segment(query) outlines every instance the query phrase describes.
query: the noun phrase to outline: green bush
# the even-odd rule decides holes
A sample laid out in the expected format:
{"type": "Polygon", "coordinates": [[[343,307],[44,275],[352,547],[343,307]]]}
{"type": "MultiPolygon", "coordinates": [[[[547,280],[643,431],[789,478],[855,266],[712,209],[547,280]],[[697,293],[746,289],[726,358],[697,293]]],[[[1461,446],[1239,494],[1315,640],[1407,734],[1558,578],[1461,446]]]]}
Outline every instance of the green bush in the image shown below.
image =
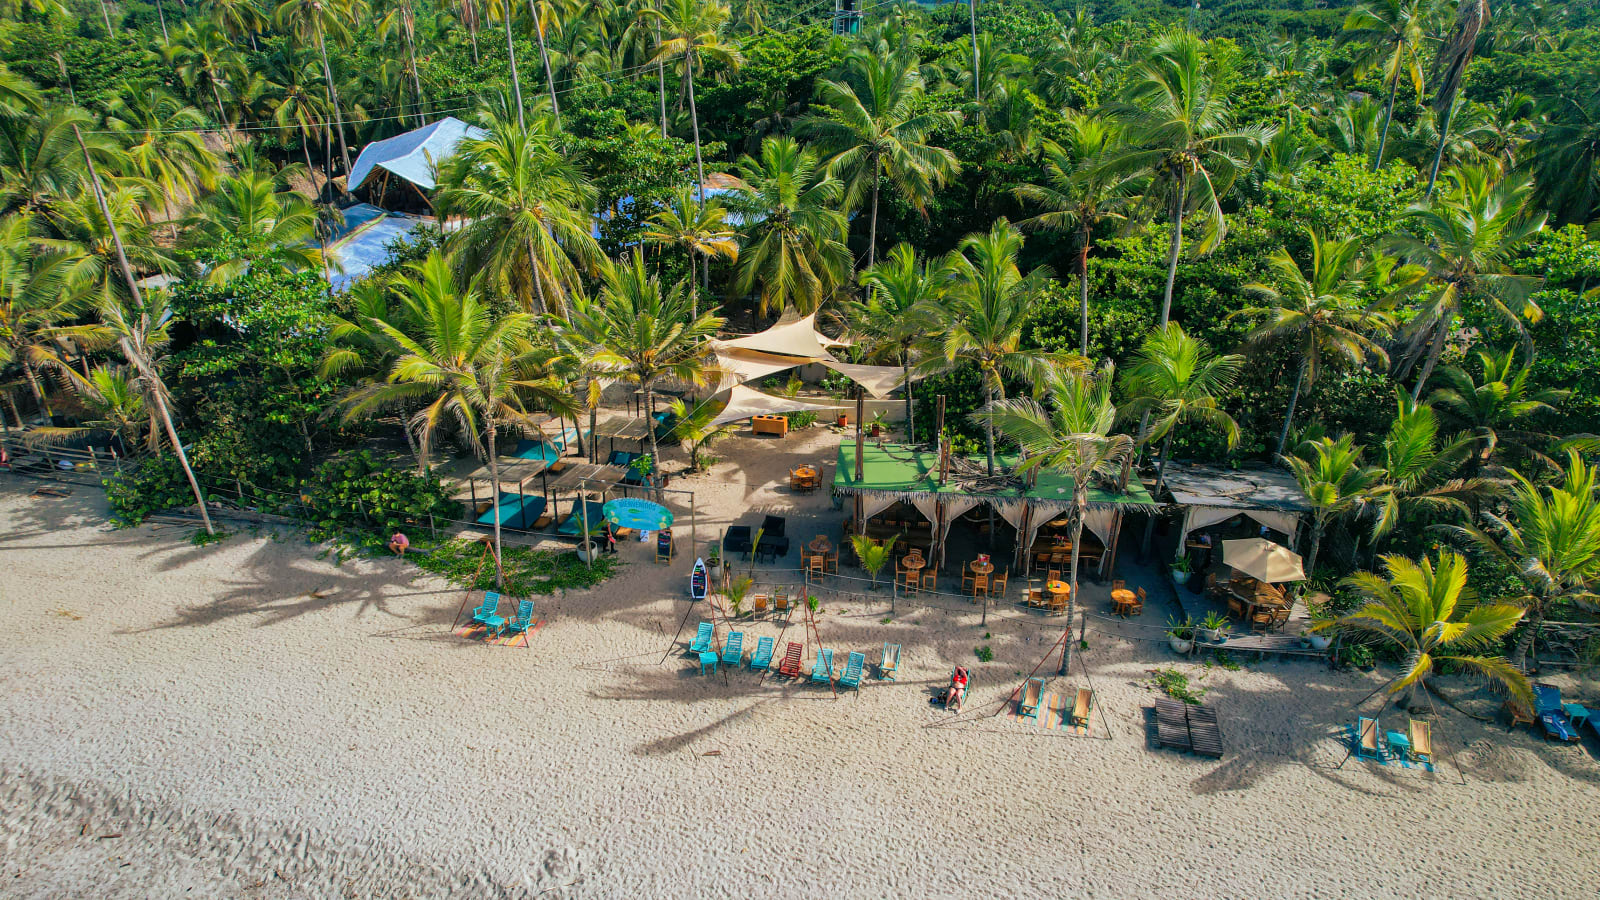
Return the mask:
{"type": "Polygon", "coordinates": [[[103,481],[110,507],[113,521],[118,527],[135,527],[152,515],[176,508],[193,505],[194,499],[176,456],[164,455],[148,459],[135,469],[124,471],[103,481]]]}
{"type": "MultiPolygon", "coordinates": [[[[619,564],[616,556],[601,556],[595,559],[592,568],[570,551],[552,551],[508,546],[503,550],[505,575],[504,592],[511,596],[549,595],[558,589],[586,589],[599,584],[615,574],[619,564]]],[[[408,556],[423,569],[448,579],[453,584],[469,590],[495,590],[495,572],[492,559],[485,554],[483,545],[477,540],[450,540],[425,553],[408,556]]]]}
{"type": "Polygon", "coordinates": [[[374,459],[369,452],[364,451],[324,462],[301,486],[302,497],[309,499],[309,513],[313,520],[310,535],[314,541],[349,536],[353,533],[366,535],[354,543],[363,546],[383,545],[392,531],[427,526],[431,515],[436,521],[458,519],[462,512],[461,504],[449,498],[437,477],[418,475],[413,471],[391,468],[374,459]]]}

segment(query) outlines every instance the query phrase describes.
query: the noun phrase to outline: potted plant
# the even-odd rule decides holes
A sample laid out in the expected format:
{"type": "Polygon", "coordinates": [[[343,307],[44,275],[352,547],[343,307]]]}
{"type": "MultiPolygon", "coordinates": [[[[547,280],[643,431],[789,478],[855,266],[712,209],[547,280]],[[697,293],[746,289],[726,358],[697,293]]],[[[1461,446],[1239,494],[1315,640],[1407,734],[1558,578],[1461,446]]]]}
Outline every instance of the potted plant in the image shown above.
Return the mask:
{"type": "Polygon", "coordinates": [[[887,427],[887,423],[884,412],[880,411],[876,412],[870,426],[870,436],[875,438],[881,436],[883,432],[887,427]]]}
{"type": "Polygon", "coordinates": [[[836,426],[843,429],[849,425],[849,420],[847,412],[839,412],[836,418],[836,426]]]}
{"type": "Polygon", "coordinates": [[[1171,565],[1171,572],[1174,583],[1178,585],[1185,585],[1191,576],[1192,570],[1192,563],[1188,556],[1184,554],[1179,556],[1171,565]]]}
{"type": "Polygon", "coordinates": [[[1197,627],[1199,638],[1207,643],[1221,643],[1227,640],[1231,625],[1228,619],[1223,615],[1212,609],[1197,627]]]}
{"type": "Polygon", "coordinates": [[[598,558],[598,552],[597,545],[592,540],[585,538],[578,546],[576,551],[578,559],[583,562],[587,563],[593,558],[598,558]]]}
{"type": "Polygon", "coordinates": [[[1331,630],[1335,619],[1327,613],[1322,604],[1316,602],[1308,597],[1307,602],[1310,626],[1302,635],[1302,642],[1304,646],[1320,651],[1328,650],[1332,642],[1331,630]]]}
{"type": "Polygon", "coordinates": [[[1186,616],[1183,620],[1169,619],[1167,635],[1171,649],[1178,654],[1185,655],[1193,651],[1196,627],[1192,619],[1186,616]]]}
{"type": "Polygon", "coordinates": [[[720,554],[720,544],[713,541],[710,545],[707,552],[706,562],[709,577],[713,580],[717,580],[720,576],[721,561],[720,554]]]}

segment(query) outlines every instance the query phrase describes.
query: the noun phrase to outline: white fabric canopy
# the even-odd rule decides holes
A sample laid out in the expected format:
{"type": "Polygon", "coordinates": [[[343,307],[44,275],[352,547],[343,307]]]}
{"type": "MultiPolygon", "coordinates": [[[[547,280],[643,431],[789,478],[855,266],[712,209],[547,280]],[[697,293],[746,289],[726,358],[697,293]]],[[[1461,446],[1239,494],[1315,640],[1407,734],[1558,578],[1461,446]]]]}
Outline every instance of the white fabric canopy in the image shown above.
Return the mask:
{"type": "Polygon", "coordinates": [[[1185,510],[1184,522],[1178,537],[1177,546],[1177,553],[1180,557],[1185,551],[1186,538],[1189,533],[1227,520],[1247,512],[1241,509],[1230,507],[1196,506],[1188,506],[1185,510]]]}
{"type": "MultiPolygon", "coordinates": [[[[894,505],[899,499],[891,494],[861,494],[861,523],[894,505]]],[[[862,527],[859,522],[858,528],[862,527]]]]}
{"type": "Polygon", "coordinates": [[[912,499],[913,505],[930,523],[938,524],[938,496],[934,494],[919,494],[912,499]]]}
{"type": "Polygon", "coordinates": [[[939,522],[939,564],[943,565],[945,557],[945,549],[948,533],[954,521],[960,516],[982,502],[979,498],[961,495],[944,495],[942,502],[944,509],[943,518],[939,522]]]}
{"type": "Polygon", "coordinates": [[[1295,540],[1300,520],[1297,513],[1272,510],[1248,510],[1244,513],[1258,523],[1288,536],[1291,546],[1295,540]]]}
{"type": "Polygon", "coordinates": [[[1039,531],[1044,525],[1053,520],[1060,513],[1071,508],[1070,503],[1053,501],[1036,501],[1031,504],[1028,522],[1028,534],[1018,542],[1020,553],[1025,566],[1029,564],[1032,547],[1039,531]]]}
{"type": "Polygon", "coordinates": [[[742,420],[758,415],[773,415],[811,410],[816,411],[843,409],[845,404],[836,402],[814,401],[770,395],[742,385],[735,385],[729,391],[728,405],[709,424],[714,426],[742,420]]]}
{"type": "Polygon", "coordinates": [[[718,366],[722,371],[715,392],[726,390],[736,385],[768,376],[794,367],[798,364],[793,359],[754,351],[740,350],[717,350],[715,354],[718,366]]]}
{"type": "Polygon", "coordinates": [[[862,386],[869,395],[880,399],[887,396],[901,385],[904,372],[903,368],[892,366],[878,366],[844,363],[830,358],[815,360],[830,369],[843,374],[862,386]]]}
{"type": "Polygon", "coordinates": [[[827,356],[827,348],[835,346],[845,346],[842,342],[828,338],[815,330],[815,313],[789,322],[780,322],[765,331],[741,338],[712,342],[719,350],[733,348],[794,357],[803,357],[806,361],[827,356]]]}

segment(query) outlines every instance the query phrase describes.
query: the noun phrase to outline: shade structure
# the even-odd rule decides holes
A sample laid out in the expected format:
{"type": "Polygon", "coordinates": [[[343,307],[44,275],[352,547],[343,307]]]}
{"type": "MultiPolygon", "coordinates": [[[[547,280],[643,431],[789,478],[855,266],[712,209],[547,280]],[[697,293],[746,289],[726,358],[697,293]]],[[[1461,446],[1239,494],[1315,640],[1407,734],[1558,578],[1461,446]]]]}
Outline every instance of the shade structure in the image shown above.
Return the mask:
{"type": "Polygon", "coordinates": [[[829,369],[844,375],[863,387],[872,397],[880,399],[886,397],[902,385],[906,373],[902,368],[893,366],[880,366],[844,363],[830,358],[818,361],[829,369]]]}
{"type": "Polygon", "coordinates": [[[367,179],[375,168],[382,168],[424,189],[432,190],[436,185],[435,177],[436,167],[455,153],[460,143],[467,139],[480,140],[488,136],[488,132],[448,116],[430,124],[394,137],[372,143],[363,148],[351,169],[347,182],[349,190],[354,191],[367,179]]]}
{"type": "Polygon", "coordinates": [[[603,514],[614,528],[630,528],[642,531],[657,531],[670,527],[674,520],[673,513],[662,505],[641,499],[624,498],[607,501],[603,507],[603,514]]]}
{"type": "Polygon", "coordinates": [[[776,415],[795,412],[834,410],[848,407],[848,401],[816,401],[770,395],[742,385],[736,385],[730,389],[727,405],[711,422],[712,426],[729,423],[759,415],[776,415]]]}
{"type": "Polygon", "coordinates": [[[781,322],[762,332],[736,339],[715,341],[714,345],[719,349],[739,349],[793,357],[801,357],[803,361],[826,356],[828,348],[845,344],[818,333],[815,327],[815,313],[787,322],[781,322]]]}
{"type": "Polygon", "coordinates": [[[1222,541],[1223,564],[1259,580],[1270,584],[1305,580],[1302,557],[1279,544],[1262,538],[1235,539],[1222,541]]]}

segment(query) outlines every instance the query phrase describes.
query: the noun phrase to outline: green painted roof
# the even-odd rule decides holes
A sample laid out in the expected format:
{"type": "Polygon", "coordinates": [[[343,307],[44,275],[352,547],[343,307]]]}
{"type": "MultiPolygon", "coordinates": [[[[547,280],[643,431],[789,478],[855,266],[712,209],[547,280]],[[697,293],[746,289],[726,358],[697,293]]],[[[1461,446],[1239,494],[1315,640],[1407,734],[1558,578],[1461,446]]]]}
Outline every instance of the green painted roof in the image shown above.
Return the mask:
{"type": "MultiPolygon", "coordinates": [[[[1074,480],[1069,476],[1047,469],[1040,469],[1034,486],[1024,491],[1020,486],[1001,491],[971,492],[954,483],[939,485],[937,481],[938,456],[934,452],[890,444],[868,443],[863,449],[863,478],[856,480],[856,447],[853,440],[845,440],[839,447],[834,487],[842,492],[871,491],[906,493],[935,493],[1006,498],[1024,496],[1032,498],[1071,501],[1074,480]]],[[[1155,503],[1142,484],[1133,480],[1123,494],[1097,487],[1088,491],[1091,505],[1122,504],[1154,507],[1155,503]]],[[[1015,464],[1016,457],[1002,457],[997,460],[1006,469],[1015,464]]]]}

